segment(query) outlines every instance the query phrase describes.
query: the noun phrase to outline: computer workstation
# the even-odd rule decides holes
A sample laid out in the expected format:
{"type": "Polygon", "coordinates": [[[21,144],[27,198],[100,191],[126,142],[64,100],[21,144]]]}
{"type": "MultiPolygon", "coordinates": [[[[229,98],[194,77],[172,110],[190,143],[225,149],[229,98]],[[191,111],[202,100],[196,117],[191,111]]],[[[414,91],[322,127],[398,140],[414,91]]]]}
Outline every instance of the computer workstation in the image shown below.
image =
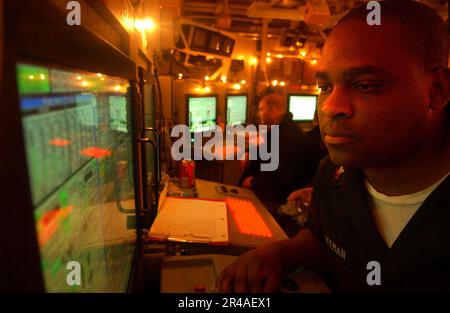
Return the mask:
{"type": "MultiPolygon", "coordinates": [[[[83,27],[65,32],[56,31],[64,27],[64,13],[52,7],[40,11],[30,3],[37,13],[20,15],[15,28],[5,42],[15,55],[6,66],[2,83],[9,109],[8,114],[2,116],[2,122],[9,125],[11,134],[9,144],[12,157],[8,156],[8,165],[14,186],[6,186],[5,207],[19,209],[6,212],[1,224],[7,239],[2,260],[2,269],[17,269],[2,276],[2,289],[13,291],[64,292],[124,292],[145,291],[147,273],[161,273],[161,267],[146,264],[145,259],[153,258],[155,249],[146,235],[154,220],[158,203],[164,200],[150,184],[158,185],[157,161],[159,149],[147,149],[159,144],[145,131],[153,126],[147,121],[152,119],[148,104],[154,100],[152,90],[156,85],[149,88],[147,79],[139,78],[136,64],[123,53],[95,36],[83,27]],[[31,22],[37,24],[41,19],[49,22],[45,29],[28,27],[31,22]],[[60,43],[64,44],[69,52],[60,54],[60,43]],[[98,55],[109,56],[99,61],[98,55]],[[37,48],[34,41],[38,41],[42,44],[37,48]]],[[[248,190],[197,179],[198,198],[229,199],[227,205],[232,207],[242,205],[229,200],[243,201],[253,214],[258,214],[272,236],[260,236],[247,233],[239,213],[227,209],[229,224],[229,245],[187,244],[187,253],[212,253],[226,255],[229,261],[243,252],[266,242],[287,238],[259,200],[248,190]]],[[[163,242],[160,261],[164,260],[163,255],[170,254],[171,243],[163,242]]],[[[149,279],[150,289],[160,291],[160,283],[149,279]]],[[[200,127],[214,125],[215,114],[209,113],[210,122],[200,127]]]]}

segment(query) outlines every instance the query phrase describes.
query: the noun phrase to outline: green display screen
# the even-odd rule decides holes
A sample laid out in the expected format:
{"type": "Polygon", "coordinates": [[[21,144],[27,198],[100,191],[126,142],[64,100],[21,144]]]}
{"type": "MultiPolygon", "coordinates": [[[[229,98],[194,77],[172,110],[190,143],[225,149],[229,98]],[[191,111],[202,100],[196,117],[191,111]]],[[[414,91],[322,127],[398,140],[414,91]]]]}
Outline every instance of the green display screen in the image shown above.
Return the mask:
{"type": "Polygon", "coordinates": [[[136,245],[136,226],[129,222],[129,217],[135,215],[135,192],[133,170],[133,155],[130,107],[130,96],[127,92],[129,85],[128,81],[99,74],[25,64],[17,64],[17,75],[29,178],[45,286],[48,292],[121,292],[126,291],[130,277],[136,245]],[[73,263],[79,264],[80,281],[72,280],[74,273],[73,263]],[[47,75],[39,84],[34,82],[36,75],[47,75]]]}
{"type": "Polygon", "coordinates": [[[17,67],[18,85],[18,89],[20,94],[25,95],[43,93],[50,93],[49,69],[44,67],[36,66],[25,64],[19,64],[17,67]]]}
{"type": "Polygon", "coordinates": [[[289,110],[293,115],[293,121],[313,121],[317,103],[317,96],[313,95],[288,95],[288,104],[289,110]]]}
{"type": "Polygon", "coordinates": [[[234,95],[232,96],[227,96],[227,126],[242,125],[246,123],[247,111],[247,95],[234,95]]]}
{"type": "Polygon", "coordinates": [[[216,123],[216,114],[217,98],[213,96],[208,96],[206,97],[188,97],[188,106],[189,124],[189,128],[191,133],[211,131],[215,127],[216,123]]]}

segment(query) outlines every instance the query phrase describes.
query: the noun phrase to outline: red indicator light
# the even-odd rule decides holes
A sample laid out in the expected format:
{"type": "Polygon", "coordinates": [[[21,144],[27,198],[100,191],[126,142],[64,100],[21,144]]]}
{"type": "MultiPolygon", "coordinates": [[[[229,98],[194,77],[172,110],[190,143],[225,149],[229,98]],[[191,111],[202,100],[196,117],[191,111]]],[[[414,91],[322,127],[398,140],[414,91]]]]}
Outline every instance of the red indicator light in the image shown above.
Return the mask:
{"type": "Polygon", "coordinates": [[[97,158],[97,159],[112,155],[111,154],[111,151],[108,150],[95,147],[90,147],[81,151],[81,153],[89,157],[97,158]]]}
{"type": "Polygon", "coordinates": [[[63,139],[59,138],[56,138],[52,140],[48,143],[51,145],[61,147],[67,146],[68,145],[72,143],[68,140],[63,139]]]}
{"type": "Polygon", "coordinates": [[[72,210],[74,206],[72,205],[62,209],[57,209],[46,212],[38,222],[37,225],[37,231],[39,246],[43,247],[52,237],[55,233],[64,219],[69,215],[72,210]]]}

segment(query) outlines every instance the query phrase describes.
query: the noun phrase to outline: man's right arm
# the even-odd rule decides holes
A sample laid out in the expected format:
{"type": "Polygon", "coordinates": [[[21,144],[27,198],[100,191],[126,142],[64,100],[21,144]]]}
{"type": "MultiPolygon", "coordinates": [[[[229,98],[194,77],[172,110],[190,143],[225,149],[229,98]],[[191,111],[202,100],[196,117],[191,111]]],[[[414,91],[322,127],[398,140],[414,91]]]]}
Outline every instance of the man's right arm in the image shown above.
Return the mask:
{"type": "Polygon", "coordinates": [[[277,292],[279,288],[282,272],[294,269],[299,266],[307,266],[321,262],[325,256],[325,250],[321,241],[308,229],[304,229],[298,233],[295,237],[289,240],[278,241],[258,248],[245,253],[237,260],[220,274],[216,283],[216,287],[219,292],[277,292]]]}

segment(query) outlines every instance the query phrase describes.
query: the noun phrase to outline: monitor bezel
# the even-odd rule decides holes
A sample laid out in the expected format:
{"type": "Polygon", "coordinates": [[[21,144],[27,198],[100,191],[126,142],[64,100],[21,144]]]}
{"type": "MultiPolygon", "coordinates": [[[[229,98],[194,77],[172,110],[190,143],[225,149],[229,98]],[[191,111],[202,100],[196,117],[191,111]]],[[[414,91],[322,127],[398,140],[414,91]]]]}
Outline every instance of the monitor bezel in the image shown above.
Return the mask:
{"type": "MultiPolygon", "coordinates": [[[[308,94],[304,93],[302,94],[288,94],[287,97],[287,106],[288,112],[292,113],[291,110],[291,97],[298,96],[302,96],[315,97],[316,101],[316,102],[315,106],[317,111],[318,101],[318,95],[314,94],[308,94]]],[[[293,121],[298,122],[302,122],[306,123],[311,122],[315,119],[314,118],[310,119],[295,119],[293,116],[293,121]]]]}
{"type": "MultiPolygon", "coordinates": [[[[216,100],[216,106],[215,111],[216,109],[215,120],[216,120],[215,123],[216,127],[218,124],[218,119],[219,113],[218,115],[219,102],[218,104],[219,100],[218,94],[214,94],[207,94],[203,95],[193,94],[186,94],[186,98],[185,96],[186,102],[185,101],[186,113],[185,115],[186,119],[186,124],[190,129],[189,120],[189,98],[201,98],[214,97],[216,100]]],[[[196,133],[204,133],[202,132],[190,132],[191,136],[196,133]]]]}
{"type": "Polygon", "coordinates": [[[246,98],[246,109],[245,122],[242,124],[238,124],[240,125],[244,125],[244,126],[248,123],[249,109],[249,98],[248,93],[227,93],[225,99],[225,126],[228,126],[228,114],[227,116],[228,108],[228,101],[229,97],[238,96],[245,96],[246,98]]]}
{"type": "Polygon", "coordinates": [[[143,245],[139,217],[142,209],[138,189],[139,179],[137,145],[137,112],[139,104],[136,89],[136,65],[126,54],[83,26],[71,27],[66,23],[66,13],[50,2],[38,3],[31,0],[5,1],[4,14],[5,36],[4,47],[5,53],[4,74],[1,86],[3,98],[10,104],[6,107],[2,106],[1,125],[8,128],[8,132],[2,132],[1,142],[13,147],[14,153],[6,160],[10,165],[5,177],[14,178],[14,184],[6,184],[6,196],[2,205],[13,209],[3,215],[0,225],[5,232],[5,244],[0,242],[8,258],[1,258],[1,267],[9,271],[5,274],[1,271],[2,282],[0,290],[19,292],[45,292],[45,285],[41,265],[28,173],[26,165],[26,157],[16,76],[16,65],[21,62],[36,64],[54,65],[126,79],[130,82],[130,96],[133,125],[132,131],[134,158],[134,169],[137,228],[136,244],[126,291],[132,291],[138,282],[138,263],[141,258],[143,245]],[[20,248],[15,247],[10,243],[20,244],[20,248]],[[108,55],[108,58],[97,56],[108,55]],[[25,5],[28,10],[22,10],[25,5]]]}

